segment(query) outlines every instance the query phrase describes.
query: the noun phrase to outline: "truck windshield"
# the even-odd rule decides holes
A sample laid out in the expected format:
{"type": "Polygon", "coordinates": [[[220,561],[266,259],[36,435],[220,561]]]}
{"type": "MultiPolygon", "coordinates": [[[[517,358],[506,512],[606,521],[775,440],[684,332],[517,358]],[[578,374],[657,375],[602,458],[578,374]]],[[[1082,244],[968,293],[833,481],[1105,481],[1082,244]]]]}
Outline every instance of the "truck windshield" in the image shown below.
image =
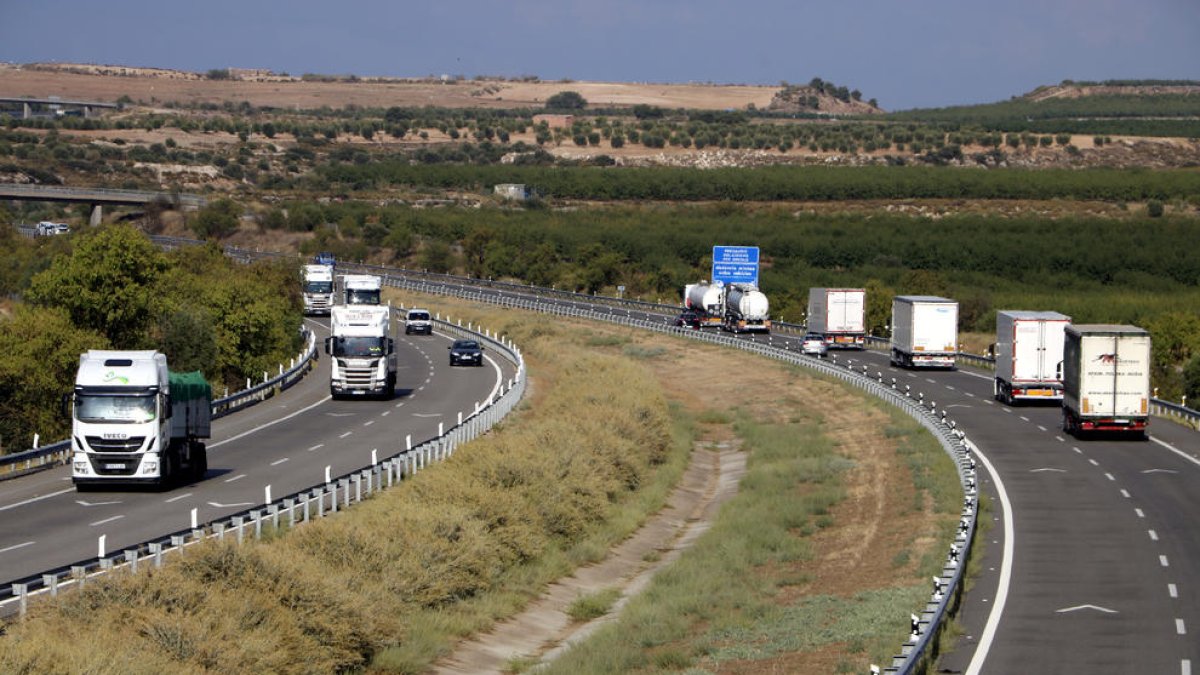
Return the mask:
{"type": "Polygon", "coordinates": [[[93,423],[141,423],[154,420],[156,411],[156,396],[150,395],[77,394],[75,398],[75,416],[78,421],[93,423]]]}
{"type": "Polygon", "coordinates": [[[310,281],[305,284],[305,293],[320,293],[327,294],[332,292],[333,285],[331,281],[310,281]]]}
{"type": "Polygon", "coordinates": [[[369,290],[351,289],[347,289],[346,296],[346,304],[352,305],[355,304],[363,304],[376,305],[380,304],[380,290],[376,289],[369,290]]]}
{"type": "Polygon", "coordinates": [[[333,355],[340,357],[373,357],[382,356],[385,352],[385,338],[377,337],[344,337],[333,340],[333,355]]]}

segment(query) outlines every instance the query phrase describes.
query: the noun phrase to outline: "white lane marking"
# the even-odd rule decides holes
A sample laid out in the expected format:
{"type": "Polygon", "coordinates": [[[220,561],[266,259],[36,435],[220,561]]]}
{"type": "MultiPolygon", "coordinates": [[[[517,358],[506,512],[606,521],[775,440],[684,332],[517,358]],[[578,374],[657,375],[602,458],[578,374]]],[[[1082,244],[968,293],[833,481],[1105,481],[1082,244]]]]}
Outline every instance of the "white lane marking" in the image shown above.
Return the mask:
{"type": "Polygon", "coordinates": [[[1181,661],[1181,675],[1192,675],[1191,663],[1190,659],[1185,659],[1181,661]]]}
{"type": "Polygon", "coordinates": [[[1002,508],[1004,539],[1001,568],[996,596],[983,631],[979,639],[978,646],[966,671],[966,675],[979,675],[996,634],[1006,601],[1011,579],[1014,554],[1015,534],[1014,516],[1009,498],[999,474],[986,456],[972,442],[966,441],[974,454],[980,458],[992,479],[1002,508]]]}
{"type": "Polygon", "coordinates": [[[1089,458],[1088,461],[1094,466],[1099,466],[1099,465],[1098,461],[1093,458],[1089,458]]]}
{"type": "Polygon", "coordinates": [[[1165,567],[1169,567],[1169,563],[1168,559],[1166,555],[1160,555],[1159,557],[1160,565],[1165,568],[1165,567]]]}
{"type": "Polygon", "coordinates": [[[1120,492],[1124,498],[1129,499],[1130,497],[1130,493],[1125,489],[1121,489],[1120,492]]]}
{"type": "Polygon", "coordinates": [[[120,500],[97,502],[89,502],[85,500],[76,500],[77,504],[84,507],[89,507],[109,505],[120,504],[121,502],[120,500]]]}
{"type": "Polygon", "coordinates": [[[1030,420],[1028,417],[1021,415],[1023,416],[1019,416],[1019,420],[1020,419],[1025,422],[1030,422],[1030,420]]]}
{"type": "Polygon", "coordinates": [[[995,405],[995,401],[992,400],[984,399],[984,403],[988,405],[995,405]]]}
{"type": "Polygon", "coordinates": [[[1178,472],[1174,470],[1168,469],[1164,469],[1157,468],[1153,469],[1144,470],[1140,473],[1147,474],[1158,473],[1177,474],[1178,472]]]}
{"type": "Polygon", "coordinates": [[[192,493],[184,493],[186,494],[179,495],[165,500],[165,503],[172,503],[186,498],[192,496],[192,493]]]}
{"type": "Polygon", "coordinates": [[[1081,449],[1077,447],[1072,447],[1073,451],[1079,454],[1082,454],[1082,450],[1081,449]]]}
{"type": "Polygon", "coordinates": [[[384,411],[381,413],[381,417],[385,417],[389,415],[391,411],[384,411]]]}
{"type": "Polygon", "coordinates": [[[995,379],[992,377],[983,375],[963,370],[957,370],[958,373],[974,377],[992,382],[995,379]]]}
{"type": "Polygon", "coordinates": [[[1158,541],[1158,536],[1155,530],[1151,529],[1149,531],[1148,529],[1148,534],[1151,540],[1154,541],[1158,541]]]}
{"type": "Polygon", "coordinates": [[[1059,436],[1055,436],[1055,439],[1060,442],[1065,442],[1065,440],[1063,437],[1059,436]]]}
{"type": "Polygon", "coordinates": [[[401,403],[398,403],[393,407],[398,408],[399,408],[403,406],[404,404],[404,402],[399,402],[401,403]]]}
{"type": "Polygon", "coordinates": [[[329,401],[331,397],[327,396],[312,404],[283,417],[271,421],[253,428],[227,439],[214,443],[207,444],[208,449],[212,449],[239,439],[257,432],[275,425],[279,423],[290,419],[329,401]]]}
{"type": "Polygon", "coordinates": [[[240,474],[223,481],[226,483],[231,483],[246,477],[246,474],[240,474]]]}
{"type": "Polygon", "coordinates": [[[15,508],[47,499],[73,491],[76,488],[72,487],[43,495],[0,507],[0,512],[15,508]]]}
{"type": "Polygon", "coordinates": [[[411,415],[415,417],[426,418],[439,417],[443,416],[443,413],[414,413],[411,415]]]}
{"type": "Polygon", "coordinates": [[[934,379],[930,378],[925,378],[927,382],[931,384],[935,384],[937,383],[934,379]]]}
{"type": "Polygon", "coordinates": [[[324,447],[324,444],[317,444],[307,449],[308,452],[312,452],[321,448],[324,447]]]}
{"type": "Polygon", "coordinates": [[[1145,518],[1144,512],[1139,508],[1134,508],[1136,515],[1140,518],[1145,518]]]}
{"type": "Polygon", "coordinates": [[[1037,427],[1040,431],[1045,432],[1049,431],[1047,429],[1047,428],[1041,425],[1037,425],[1037,427]]]}
{"type": "Polygon", "coordinates": [[[423,385],[419,387],[418,387],[417,391],[421,391],[426,387],[423,385]]]}
{"type": "Polygon", "coordinates": [[[225,504],[217,502],[208,502],[208,506],[209,505],[215,508],[224,508],[245,506],[249,506],[254,504],[253,502],[235,503],[225,504]]]}
{"type": "Polygon", "coordinates": [[[124,515],[117,515],[109,518],[94,522],[89,524],[89,526],[93,527],[101,525],[121,519],[125,517],[124,515]]]}
{"type": "Polygon", "coordinates": [[[343,438],[347,437],[353,433],[351,430],[340,435],[339,438],[343,438]]]}
{"type": "Polygon", "coordinates": [[[1107,479],[1111,481],[1115,481],[1115,477],[1110,473],[1106,472],[1105,475],[1107,479]]]}
{"type": "Polygon", "coordinates": [[[968,392],[964,392],[964,394],[968,397],[974,398],[975,396],[975,394],[968,392]]]}
{"type": "Polygon", "coordinates": [[[1200,460],[1185,453],[1172,445],[1152,436],[1151,435],[1150,440],[1154,442],[1198,466],[1200,466],[1200,460]]]}
{"type": "Polygon", "coordinates": [[[945,385],[946,389],[953,391],[957,390],[954,387],[950,385],[945,385]]]}
{"type": "Polygon", "coordinates": [[[364,422],[363,426],[365,427],[374,424],[374,420],[369,420],[365,422],[364,422]]]}
{"type": "Polygon", "coordinates": [[[1172,583],[1168,583],[1168,593],[1170,598],[1177,599],[1178,597],[1178,592],[1176,584],[1172,583]]]}
{"type": "Polygon", "coordinates": [[[1176,618],[1175,621],[1177,634],[1182,635],[1186,635],[1186,630],[1185,626],[1184,619],[1180,618],[1176,618]]]}
{"type": "Polygon", "coordinates": [[[285,457],[270,463],[271,466],[276,466],[286,462],[289,461],[290,458],[285,457]]]}
{"type": "Polygon", "coordinates": [[[29,541],[19,544],[13,545],[0,549],[0,554],[8,552],[22,548],[35,544],[35,541],[29,541]]]}
{"type": "Polygon", "coordinates": [[[1007,407],[1003,407],[1002,410],[1006,413],[1012,414],[1012,410],[1011,409],[1007,407]]]}
{"type": "Polygon", "coordinates": [[[1055,613],[1068,613],[1081,610],[1089,609],[1105,613],[1113,613],[1111,614],[1119,613],[1118,611],[1103,607],[1089,604],[1076,606],[1058,609],[1055,613]]]}
{"type": "Polygon", "coordinates": [[[1061,472],[1065,473],[1066,471],[1064,469],[1048,467],[1040,468],[1031,470],[1031,472],[1061,472]]]}

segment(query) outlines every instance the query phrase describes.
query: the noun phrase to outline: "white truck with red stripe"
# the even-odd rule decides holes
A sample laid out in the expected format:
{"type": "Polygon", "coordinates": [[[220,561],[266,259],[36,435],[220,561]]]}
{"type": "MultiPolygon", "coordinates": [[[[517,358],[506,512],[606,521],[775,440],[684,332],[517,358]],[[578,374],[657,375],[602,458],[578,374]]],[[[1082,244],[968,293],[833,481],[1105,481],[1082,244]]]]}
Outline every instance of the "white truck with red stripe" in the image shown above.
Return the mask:
{"type": "Polygon", "coordinates": [[[995,348],[994,398],[1011,405],[1018,401],[1062,400],[1062,385],[1059,366],[1063,362],[1065,328],[1070,324],[1070,317],[1053,311],[1036,311],[1005,310],[997,312],[997,336],[995,348]]]}

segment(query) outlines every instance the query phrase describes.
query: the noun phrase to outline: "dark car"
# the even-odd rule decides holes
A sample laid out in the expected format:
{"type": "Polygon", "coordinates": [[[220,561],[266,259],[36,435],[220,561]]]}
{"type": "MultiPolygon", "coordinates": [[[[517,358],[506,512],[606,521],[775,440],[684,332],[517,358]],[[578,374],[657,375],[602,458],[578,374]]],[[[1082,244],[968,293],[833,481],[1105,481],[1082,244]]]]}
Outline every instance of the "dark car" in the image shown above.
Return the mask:
{"type": "Polygon", "coordinates": [[[450,351],[449,358],[449,366],[462,365],[469,365],[482,366],[483,348],[477,341],[469,339],[461,339],[456,341],[447,349],[450,351]]]}
{"type": "Polygon", "coordinates": [[[689,327],[695,329],[701,328],[701,316],[696,312],[692,310],[684,310],[674,321],[674,325],[678,327],[689,327]]]}

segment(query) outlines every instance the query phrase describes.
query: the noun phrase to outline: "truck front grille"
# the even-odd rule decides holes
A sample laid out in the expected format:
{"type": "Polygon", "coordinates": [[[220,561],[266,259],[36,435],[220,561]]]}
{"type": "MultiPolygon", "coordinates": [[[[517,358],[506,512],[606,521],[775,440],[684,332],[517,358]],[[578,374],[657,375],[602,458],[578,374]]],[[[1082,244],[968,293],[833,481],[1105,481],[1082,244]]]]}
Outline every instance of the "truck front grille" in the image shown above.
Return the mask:
{"type": "Polygon", "coordinates": [[[360,368],[346,367],[343,372],[346,386],[350,388],[372,388],[375,369],[374,367],[364,367],[360,368]]]}
{"type": "Polygon", "coordinates": [[[141,455],[132,457],[121,455],[89,455],[93,472],[98,475],[109,476],[131,476],[136,472],[141,460],[141,455]]]}
{"type": "Polygon", "coordinates": [[[98,436],[86,436],[85,438],[88,445],[92,450],[100,452],[135,452],[140,450],[145,440],[145,437],[131,437],[124,439],[108,439],[98,436]]]}

